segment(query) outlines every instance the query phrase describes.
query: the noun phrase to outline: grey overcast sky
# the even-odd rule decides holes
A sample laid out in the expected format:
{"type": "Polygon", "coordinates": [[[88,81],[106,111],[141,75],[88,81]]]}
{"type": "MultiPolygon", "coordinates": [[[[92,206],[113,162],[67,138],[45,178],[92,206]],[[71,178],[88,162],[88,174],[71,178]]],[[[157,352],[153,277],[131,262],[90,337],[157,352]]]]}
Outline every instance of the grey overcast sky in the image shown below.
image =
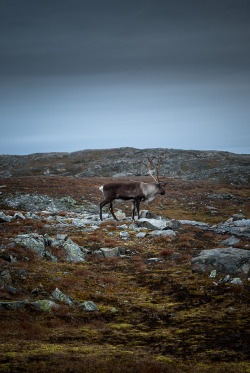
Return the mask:
{"type": "Polygon", "coordinates": [[[250,153],[250,0],[36,0],[0,0],[0,154],[24,154],[59,151],[68,152],[87,149],[129,146],[140,148],[156,147],[181,149],[222,150],[238,153],[250,153]]]}

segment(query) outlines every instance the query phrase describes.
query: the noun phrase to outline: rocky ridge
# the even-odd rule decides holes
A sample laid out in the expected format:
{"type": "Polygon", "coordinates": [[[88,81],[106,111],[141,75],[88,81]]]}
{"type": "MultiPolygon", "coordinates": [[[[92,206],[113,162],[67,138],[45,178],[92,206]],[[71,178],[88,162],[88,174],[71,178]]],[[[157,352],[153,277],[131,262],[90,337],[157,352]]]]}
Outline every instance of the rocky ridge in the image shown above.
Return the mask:
{"type": "Polygon", "coordinates": [[[173,178],[181,178],[189,180],[208,180],[216,182],[228,182],[237,184],[248,183],[250,180],[250,155],[246,154],[237,154],[226,152],[165,149],[161,148],[149,149],[123,148],[115,149],[91,150],[85,150],[69,153],[39,153],[21,156],[13,155],[0,155],[0,177],[24,176],[53,175],[84,177],[96,177],[94,176],[107,177],[142,176],[147,174],[147,170],[142,163],[148,157],[157,157],[162,158],[160,174],[163,176],[173,178]]]}

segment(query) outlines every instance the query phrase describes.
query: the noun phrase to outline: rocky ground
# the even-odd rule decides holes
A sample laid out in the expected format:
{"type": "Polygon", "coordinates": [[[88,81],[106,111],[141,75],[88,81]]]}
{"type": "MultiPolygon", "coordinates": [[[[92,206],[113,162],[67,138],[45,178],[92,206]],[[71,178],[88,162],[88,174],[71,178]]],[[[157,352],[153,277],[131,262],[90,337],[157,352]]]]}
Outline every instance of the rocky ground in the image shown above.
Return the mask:
{"type": "MultiPolygon", "coordinates": [[[[131,204],[117,204],[116,214],[120,221],[115,222],[108,213],[104,214],[104,221],[100,222],[98,205],[102,197],[97,187],[113,179],[99,178],[84,178],[40,176],[40,177],[0,178],[0,229],[1,233],[0,254],[0,311],[1,319],[0,370],[4,372],[46,372],[58,371],[58,364],[61,372],[240,372],[249,372],[249,337],[248,333],[249,317],[248,309],[250,254],[250,201],[249,188],[243,185],[221,184],[201,181],[195,182],[178,179],[167,179],[166,196],[158,197],[148,205],[142,204],[142,215],[140,220],[131,221],[131,204]]],[[[132,178],[138,180],[150,181],[146,178],[132,178]]]]}

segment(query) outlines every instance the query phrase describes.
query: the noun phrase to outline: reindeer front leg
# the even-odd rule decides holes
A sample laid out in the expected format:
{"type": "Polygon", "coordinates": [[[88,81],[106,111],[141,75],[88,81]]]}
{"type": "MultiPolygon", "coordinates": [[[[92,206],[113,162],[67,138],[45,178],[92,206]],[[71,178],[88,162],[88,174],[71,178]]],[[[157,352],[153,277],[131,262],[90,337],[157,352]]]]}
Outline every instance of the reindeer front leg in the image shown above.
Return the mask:
{"type": "Polygon", "coordinates": [[[111,201],[110,205],[109,209],[110,209],[112,215],[116,221],[119,221],[116,217],[113,210],[113,204],[111,201]]]}

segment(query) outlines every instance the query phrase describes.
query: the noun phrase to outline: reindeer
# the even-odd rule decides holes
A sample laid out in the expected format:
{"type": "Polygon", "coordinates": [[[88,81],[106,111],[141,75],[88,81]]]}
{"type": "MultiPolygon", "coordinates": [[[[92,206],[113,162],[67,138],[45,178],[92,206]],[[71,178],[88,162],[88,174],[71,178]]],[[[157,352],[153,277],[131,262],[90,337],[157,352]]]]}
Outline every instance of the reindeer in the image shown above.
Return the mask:
{"type": "Polygon", "coordinates": [[[132,212],[132,220],[134,220],[135,214],[135,207],[137,210],[138,219],[140,219],[140,202],[148,202],[152,201],[157,194],[164,195],[165,193],[163,188],[164,184],[159,180],[159,167],[162,160],[158,158],[158,166],[153,162],[154,158],[148,158],[148,164],[141,162],[148,168],[148,172],[154,180],[154,183],[135,182],[119,183],[110,183],[103,185],[98,189],[103,193],[104,199],[100,204],[100,218],[102,221],[102,209],[105,205],[110,204],[109,208],[114,219],[118,221],[114,213],[113,208],[113,200],[124,201],[128,202],[131,201],[133,205],[132,212]],[[157,180],[153,175],[153,174],[150,166],[154,166],[156,170],[156,174],[157,180]]]}

